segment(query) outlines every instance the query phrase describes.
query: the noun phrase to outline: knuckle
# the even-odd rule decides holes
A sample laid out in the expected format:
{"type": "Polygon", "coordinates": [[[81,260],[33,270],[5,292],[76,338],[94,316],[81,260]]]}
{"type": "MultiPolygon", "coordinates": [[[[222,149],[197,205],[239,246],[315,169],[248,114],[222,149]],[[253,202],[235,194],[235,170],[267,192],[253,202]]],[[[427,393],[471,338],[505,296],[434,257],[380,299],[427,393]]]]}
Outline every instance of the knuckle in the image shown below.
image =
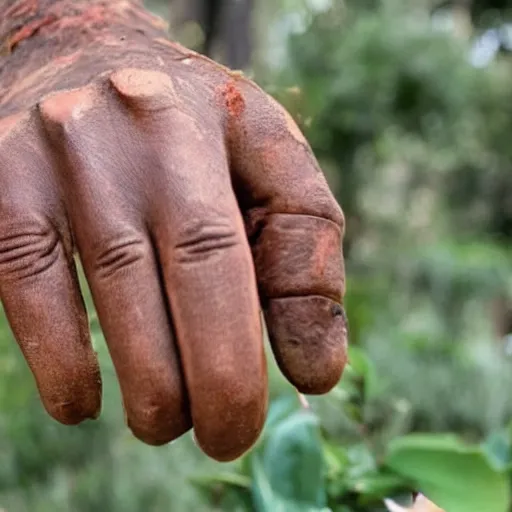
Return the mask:
{"type": "Polygon", "coordinates": [[[303,213],[331,221],[338,226],[343,235],[345,228],[345,218],[341,207],[326,183],[325,179],[322,174],[322,180],[311,187],[306,187],[307,193],[297,197],[297,208],[302,210],[303,213]]]}
{"type": "Polygon", "coordinates": [[[331,209],[332,212],[330,216],[333,221],[338,225],[343,236],[345,232],[346,222],[344,213],[341,207],[333,197],[331,209]]]}
{"type": "Polygon", "coordinates": [[[39,275],[52,266],[58,257],[59,240],[56,231],[45,223],[36,221],[23,223],[0,228],[0,278],[5,281],[25,279],[39,275]]]}
{"type": "Polygon", "coordinates": [[[276,128],[285,137],[292,137],[295,141],[304,146],[309,146],[309,143],[298,125],[289,112],[285,107],[271,96],[267,96],[269,100],[270,109],[274,109],[274,121],[276,128]]]}
{"type": "Polygon", "coordinates": [[[168,74],[159,71],[155,71],[131,68],[127,68],[116,71],[109,78],[110,83],[122,98],[137,109],[151,111],[165,109],[175,106],[178,102],[177,96],[172,79],[168,74]]]}
{"type": "Polygon", "coordinates": [[[213,221],[209,220],[190,223],[184,227],[179,235],[178,243],[174,246],[174,253],[177,262],[182,264],[200,262],[215,256],[240,244],[240,237],[235,228],[229,221],[213,221]]]}
{"type": "Polygon", "coordinates": [[[134,234],[127,234],[114,237],[108,241],[102,243],[99,247],[94,258],[94,269],[97,275],[101,279],[108,279],[118,274],[130,269],[138,262],[143,260],[148,256],[149,252],[148,244],[144,240],[142,236],[134,234]]]}
{"type": "Polygon", "coordinates": [[[16,136],[26,128],[30,117],[27,112],[19,112],[21,113],[14,114],[5,118],[0,119],[0,147],[9,140],[13,141],[16,136]]]}
{"type": "Polygon", "coordinates": [[[56,92],[50,94],[41,100],[38,105],[38,109],[43,123],[52,126],[57,126],[64,128],[74,121],[76,121],[83,117],[86,113],[100,103],[100,95],[98,90],[95,85],[89,85],[81,88],[56,92]]]}

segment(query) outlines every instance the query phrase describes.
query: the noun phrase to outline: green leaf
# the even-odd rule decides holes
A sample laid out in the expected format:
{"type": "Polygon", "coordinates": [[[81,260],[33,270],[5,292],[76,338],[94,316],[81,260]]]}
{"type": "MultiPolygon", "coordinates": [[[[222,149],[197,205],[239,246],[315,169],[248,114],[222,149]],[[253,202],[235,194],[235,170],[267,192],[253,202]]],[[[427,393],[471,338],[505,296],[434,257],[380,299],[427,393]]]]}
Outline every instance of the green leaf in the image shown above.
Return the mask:
{"type": "Polygon", "coordinates": [[[195,475],[190,477],[190,481],[197,485],[209,487],[213,484],[224,484],[233,487],[237,487],[245,489],[250,489],[251,485],[251,479],[243,475],[235,473],[223,473],[219,472],[212,475],[195,475]]]}
{"type": "Polygon", "coordinates": [[[359,443],[351,446],[347,450],[347,454],[349,462],[348,471],[348,477],[352,479],[357,479],[367,475],[375,473],[377,470],[377,464],[373,454],[367,445],[363,443],[359,443]]]}
{"type": "Polygon", "coordinates": [[[329,441],[324,441],[323,446],[324,459],[325,461],[328,476],[337,477],[345,471],[349,461],[349,457],[345,448],[344,447],[329,441]]]}
{"type": "Polygon", "coordinates": [[[482,445],[482,449],[487,456],[494,468],[499,471],[505,471],[512,467],[512,463],[511,442],[509,428],[491,433],[482,445]]]}
{"type": "Polygon", "coordinates": [[[293,499],[289,500],[278,494],[272,486],[269,480],[268,475],[258,455],[254,455],[251,460],[253,479],[252,493],[253,499],[253,504],[257,512],[288,512],[290,509],[298,512],[322,512],[321,508],[312,507],[295,501],[293,499]]]}
{"type": "Polygon", "coordinates": [[[373,362],[369,358],[367,354],[363,350],[358,347],[349,347],[349,365],[351,368],[359,377],[363,379],[363,387],[364,399],[367,400],[377,395],[380,389],[376,372],[373,362]]]}
{"type": "Polygon", "coordinates": [[[405,477],[389,473],[378,473],[366,475],[349,482],[349,488],[353,491],[361,495],[367,500],[383,499],[407,487],[408,481],[405,477]]]}
{"type": "Polygon", "coordinates": [[[299,410],[275,426],[268,434],[262,455],[253,455],[252,471],[254,480],[253,485],[253,493],[255,505],[259,511],[278,511],[286,505],[284,510],[315,511],[324,509],[326,501],[322,444],[317,418],[309,411],[299,410]]]}
{"type": "Polygon", "coordinates": [[[364,351],[357,347],[349,347],[349,364],[354,371],[358,374],[364,377],[367,372],[369,364],[367,356],[364,351]]]}
{"type": "Polygon", "coordinates": [[[300,404],[296,394],[291,394],[289,395],[285,395],[273,401],[269,409],[265,425],[265,430],[264,434],[268,433],[282,421],[295,411],[300,410],[300,404]]]}
{"type": "Polygon", "coordinates": [[[506,512],[510,503],[509,483],[506,475],[493,467],[481,447],[465,445],[453,435],[420,435],[416,434],[396,439],[390,443],[388,456],[386,461],[387,465],[398,473],[417,482],[418,489],[431,500],[449,512],[506,512]]]}

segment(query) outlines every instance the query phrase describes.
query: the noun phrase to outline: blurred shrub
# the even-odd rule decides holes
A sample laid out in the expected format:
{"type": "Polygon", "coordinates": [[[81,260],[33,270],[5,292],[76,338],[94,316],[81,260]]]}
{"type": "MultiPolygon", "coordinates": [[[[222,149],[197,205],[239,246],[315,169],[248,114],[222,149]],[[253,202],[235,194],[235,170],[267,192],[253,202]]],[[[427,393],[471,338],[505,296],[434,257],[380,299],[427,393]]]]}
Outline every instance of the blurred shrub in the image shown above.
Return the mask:
{"type": "Polygon", "coordinates": [[[357,436],[352,442],[338,442],[324,431],[318,415],[312,410],[302,408],[296,396],[285,396],[273,403],[263,436],[258,445],[239,466],[237,472],[199,476],[194,480],[200,488],[210,492],[214,489],[225,510],[254,510],[258,512],[305,511],[363,512],[384,510],[383,500],[390,497],[403,503],[412,502],[412,493],[419,489],[442,507],[451,512],[505,512],[510,506],[511,428],[496,432],[483,443],[466,443],[454,435],[432,434],[397,436],[384,445],[379,445],[363,419],[372,387],[376,384],[371,362],[358,349],[351,349],[352,363],[347,369],[347,375],[336,391],[340,398],[338,414],[349,418],[356,428],[357,436]],[[356,389],[368,391],[359,394],[359,401],[356,406],[352,400],[356,389]]]}
{"type": "Polygon", "coordinates": [[[329,175],[348,217],[348,245],[399,243],[408,235],[408,242],[430,241],[447,232],[468,236],[485,233],[505,237],[511,237],[512,197],[511,149],[509,135],[512,122],[512,93],[509,86],[509,63],[484,69],[473,68],[469,61],[469,47],[444,33],[433,31],[427,8],[409,8],[404,1],[376,2],[373,9],[348,8],[341,3],[314,15],[302,32],[292,35],[288,48],[288,61],[279,74],[268,75],[269,88],[297,117],[329,175]]]}

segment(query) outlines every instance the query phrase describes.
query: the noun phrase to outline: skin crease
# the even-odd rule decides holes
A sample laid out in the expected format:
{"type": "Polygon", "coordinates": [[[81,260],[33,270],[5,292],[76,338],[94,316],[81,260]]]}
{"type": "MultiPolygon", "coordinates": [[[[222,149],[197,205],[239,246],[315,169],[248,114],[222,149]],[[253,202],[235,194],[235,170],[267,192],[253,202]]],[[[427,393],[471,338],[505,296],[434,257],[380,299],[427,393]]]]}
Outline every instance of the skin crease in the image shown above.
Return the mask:
{"type": "Polygon", "coordinates": [[[13,333],[33,373],[44,407],[57,421],[72,425],[100,415],[101,381],[98,363],[90,343],[87,316],[77,280],[74,255],[81,259],[120,384],[127,422],[136,437],[151,445],[167,444],[192,428],[204,453],[219,461],[233,460],[249,450],[261,433],[267,411],[267,378],[260,314],[262,308],[275,356],[284,375],[301,393],[324,394],[339,382],[346,361],[347,327],[343,310],[344,276],[342,252],[343,216],[304,137],[287,112],[255,84],[204,57],[166,40],[165,26],[138,3],[126,0],[0,0],[0,236],[0,297],[13,333]]]}

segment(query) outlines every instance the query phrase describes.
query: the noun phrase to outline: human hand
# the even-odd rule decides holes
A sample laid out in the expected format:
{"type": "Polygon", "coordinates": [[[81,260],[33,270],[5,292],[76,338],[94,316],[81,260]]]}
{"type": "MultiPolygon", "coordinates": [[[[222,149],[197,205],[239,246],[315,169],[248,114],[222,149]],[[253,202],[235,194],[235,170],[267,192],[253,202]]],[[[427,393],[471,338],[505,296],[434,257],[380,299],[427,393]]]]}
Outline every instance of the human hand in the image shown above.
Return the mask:
{"type": "Polygon", "coordinates": [[[87,316],[79,288],[73,255],[80,257],[120,384],[128,424],[136,437],[152,446],[168,443],[193,427],[199,446],[210,456],[221,461],[235,459],[251,447],[260,434],[266,416],[267,378],[259,308],[264,312],[271,344],[281,371],[299,391],[308,394],[326,394],[339,380],[346,361],[346,320],[342,305],[344,282],[342,254],[343,216],[305,139],[287,112],[252,82],[180,46],[157,38],[132,41],[109,36],[53,62],[59,73],[41,68],[0,101],[0,296],[11,327],[34,376],[45,408],[57,420],[67,425],[98,416],[101,405],[101,380],[97,360],[90,343],[87,316]]]}

